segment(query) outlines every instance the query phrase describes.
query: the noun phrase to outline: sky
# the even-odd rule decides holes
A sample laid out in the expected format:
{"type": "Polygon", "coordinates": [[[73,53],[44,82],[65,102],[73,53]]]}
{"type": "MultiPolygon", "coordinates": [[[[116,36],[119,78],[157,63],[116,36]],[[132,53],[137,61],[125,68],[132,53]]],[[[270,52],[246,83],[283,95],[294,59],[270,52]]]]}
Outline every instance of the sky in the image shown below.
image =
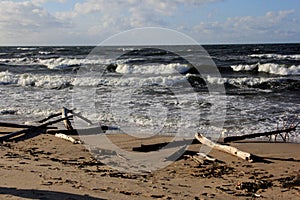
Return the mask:
{"type": "Polygon", "coordinates": [[[25,1],[15,0],[1,0],[0,5],[0,46],[13,45],[96,45],[116,34],[136,28],[151,27],[158,27],[170,29],[185,34],[201,44],[224,44],[257,43],[300,43],[300,0],[29,0],[25,1]]]}

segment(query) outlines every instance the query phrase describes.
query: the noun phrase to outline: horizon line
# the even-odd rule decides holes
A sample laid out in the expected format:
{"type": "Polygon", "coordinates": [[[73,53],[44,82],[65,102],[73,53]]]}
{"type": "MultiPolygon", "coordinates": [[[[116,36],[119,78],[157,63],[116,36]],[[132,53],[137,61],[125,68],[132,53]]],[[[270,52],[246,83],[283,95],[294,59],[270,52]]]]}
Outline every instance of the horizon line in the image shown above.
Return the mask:
{"type": "MultiPolygon", "coordinates": [[[[91,44],[19,44],[21,45],[14,44],[0,45],[0,47],[53,47],[51,46],[56,47],[62,46],[66,47],[90,46],[120,46],[124,47],[128,46],[132,47],[133,46],[198,46],[196,45],[198,44],[190,44],[186,43],[188,44],[156,44],[134,45],[129,45],[131,44],[121,45],[115,44],[111,45],[91,44]]],[[[198,45],[210,46],[210,45],[214,46],[212,45],[267,45],[286,44],[300,44],[300,42],[262,42],[254,43],[250,42],[248,43],[205,43],[201,44],[199,43],[198,45]]]]}

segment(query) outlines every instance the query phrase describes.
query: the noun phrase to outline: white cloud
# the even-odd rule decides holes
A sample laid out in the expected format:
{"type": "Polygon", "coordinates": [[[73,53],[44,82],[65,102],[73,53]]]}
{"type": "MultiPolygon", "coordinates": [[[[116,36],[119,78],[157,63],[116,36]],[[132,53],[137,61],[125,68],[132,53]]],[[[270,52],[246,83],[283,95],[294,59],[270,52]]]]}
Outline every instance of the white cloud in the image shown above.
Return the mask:
{"type": "Polygon", "coordinates": [[[7,1],[0,1],[0,44],[21,42],[31,44],[43,43],[72,44],[94,44],[101,41],[114,34],[133,28],[147,27],[152,26],[175,29],[191,36],[200,42],[208,43],[215,42],[251,42],[271,40],[280,40],[285,41],[291,38],[295,41],[299,40],[299,20],[296,16],[298,11],[290,10],[285,10],[276,12],[270,11],[261,16],[248,16],[232,17],[222,20],[209,22],[209,20],[218,19],[218,13],[211,17],[201,8],[205,4],[222,1],[224,0],[110,0],[94,0],[76,1],[72,3],[65,0],[45,0],[7,1]],[[59,6],[61,6],[56,13],[50,13],[44,6],[49,6],[53,12],[59,6]],[[203,17],[202,11],[209,17],[203,17]]]}
{"type": "Polygon", "coordinates": [[[87,0],[81,3],[76,3],[72,11],[66,12],[62,12],[56,13],[57,18],[66,19],[73,21],[76,21],[76,18],[79,18],[93,14],[97,15],[97,18],[95,19],[96,23],[89,27],[88,33],[93,35],[107,33],[107,32],[116,33],[123,30],[127,30],[133,28],[143,27],[148,26],[157,26],[168,27],[169,25],[167,19],[175,16],[180,6],[186,5],[189,6],[199,6],[205,3],[215,2],[221,0],[192,0],[188,1],[182,0],[130,0],[126,1],[122,0],[106,1],[108,0],[87,0]]]}
{"type": "Polygon", "coordinates": [[[248,42],[245,40],[253,40],[249,42],[260,40],[273,40],[274,38],[283,39],[288,39],[287,36],[296,37],[300,31],[299,26],[299,22],[291,21],[293,18],[294,10],[285,10],[283,11],[273,12],[271,11],[262,16],[254,16],[232,17],[228,18],[223,22],[216,21],[214,22],[208,22],[206,23],[202,22],[197,25],[193,27],[194,34],[200,36],[204,39],[211,40],[215,38],[215,41],[220,41],[221,37],[223,41],[242,42],[240,41],[248,42]],[[297,24],[298,22],[298,26],[294,26],[297,24]]]}
{"type": "Polygon", "coordinates": [[[67,1],[65,0],[31,0],[32,3],[38,5],[39,5],[43,4],[47,2],[52,2],[50,1],[55,2],[64,3],[67,1]]]}
{"type": "Polygon", "coordinates": [[[23,41],[30,40],[36,41],[40,38],[35,36],[44,32],[50,32],[54,29],[65,27],[69,27],[69,24],[59,20],[52,15],[45,9],[35,3],[28,1],[19,2],[7,1],[0,1],[0,44],[10,42],[8,41],[23,40],[23,41]]]}

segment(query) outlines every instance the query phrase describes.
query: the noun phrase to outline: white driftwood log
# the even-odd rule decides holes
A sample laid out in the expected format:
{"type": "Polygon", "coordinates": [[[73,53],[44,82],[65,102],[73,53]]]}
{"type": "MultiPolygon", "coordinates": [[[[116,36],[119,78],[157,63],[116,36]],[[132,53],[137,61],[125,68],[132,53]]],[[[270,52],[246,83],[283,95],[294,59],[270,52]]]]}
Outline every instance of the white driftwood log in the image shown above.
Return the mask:
{"type": "Polygon", "coordinates": [[[55,137],[61,138],[62,139],[67,140],[73,143],[74,144],[81,144],[83,143],[79,140],[75,139],[74,138],[64,134],[58,133],[54,135],[56,136],[55,137]]]}
{"type": "Polygon", "coordinates": [[[203,144],[208,146],[209,147],[225,152],[243,159],[249,161],[249,162],[253,162],[253,155],[247,152],[244,152],[234,147],[229,146],[225,145],[223,145],[215,143],[202,135],[203,134],[197,133],[195,134],[195,138],[203,144]]]}

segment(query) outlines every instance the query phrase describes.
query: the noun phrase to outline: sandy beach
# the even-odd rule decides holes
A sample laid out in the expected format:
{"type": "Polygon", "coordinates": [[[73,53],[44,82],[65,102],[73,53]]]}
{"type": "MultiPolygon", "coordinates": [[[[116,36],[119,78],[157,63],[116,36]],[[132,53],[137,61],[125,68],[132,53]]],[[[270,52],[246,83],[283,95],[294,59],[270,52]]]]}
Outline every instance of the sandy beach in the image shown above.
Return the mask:
{"type": "MultiPolygon", "coordinates": [[[[104,165],[93,158],[82,144],[73,144],[68,141],[57,138],[52,135],[43,134],[23,141],[0,144],[0,155],[1,159],[0,170],[1,181],[0,186],[0,199],[134,199],[250,199],[254,198],[273,199],[300,199],[300,170],[299,166],[300,158],[300,144],[282,143],[245,142],[229,144],[240,149],[261,157],[261,161],[251,163],[219,151],[213,150],[208,154],[217,159],[217,162],[200,164],[190,157],[199,151],[201,144],[192,144],[182,157],[163,169],[149,173],[139,174],[123,173],[104,165]]],[[[132,150],[133,147],[138,147],[142,144],[154,144],[167,141],[167,138],[155,138],[146,140],[142,142],[125,135],[116,134],[108,136],[114,143],[127,150],[132,150]]],[[[2,133],[14,131],[13,130],[1,128],[2,133]]]]}

